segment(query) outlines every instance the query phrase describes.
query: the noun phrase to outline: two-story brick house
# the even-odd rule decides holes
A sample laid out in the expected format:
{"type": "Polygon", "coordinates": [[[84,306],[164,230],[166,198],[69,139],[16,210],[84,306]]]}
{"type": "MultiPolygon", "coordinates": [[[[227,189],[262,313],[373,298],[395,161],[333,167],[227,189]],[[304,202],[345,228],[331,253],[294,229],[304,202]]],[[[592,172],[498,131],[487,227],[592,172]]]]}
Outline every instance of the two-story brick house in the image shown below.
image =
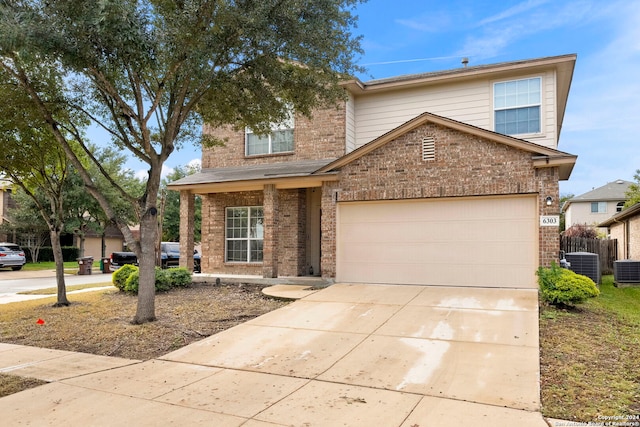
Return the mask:
{"type": "Polygon", "coordinates": [[[266,277],[317,275],[343,282],[388,283],[536,288],[535,269],[558,258],[558,226],[541,226],[541,216],[558,215],[558,181],[568,179],[577,157],[558,150],[557,146],[576,58],[573,54],[362,82],[356,79],[343,83],[348,98],[341,106],[316,112],[310,120],[295,114],[289,122],[274,127],[271,136],[259,137],[249,130],[215,129],[205,126],[204,130],[226,140],[225,146],[202,150],[202,172],[175,182],[170,187],[181,192],[183,263],[189,265],[193,244],[193,194],[202,194],[202,272],[216,274],[251,274],[266,277]]]}

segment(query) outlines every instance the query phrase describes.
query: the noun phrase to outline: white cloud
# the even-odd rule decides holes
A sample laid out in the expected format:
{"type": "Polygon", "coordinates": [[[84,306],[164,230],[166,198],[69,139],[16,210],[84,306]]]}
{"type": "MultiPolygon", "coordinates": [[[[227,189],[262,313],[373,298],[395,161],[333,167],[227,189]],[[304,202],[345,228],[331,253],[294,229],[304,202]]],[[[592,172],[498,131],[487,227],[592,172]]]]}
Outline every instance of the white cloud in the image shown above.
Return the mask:
{"type": "Polygon", "coordinates": [[[450,27],[454,20],[449,12],[441,11],[434,11],[432,10],[427,13],[407,19],[395,19],[395,23],[408,28],[412,30],[416,30],[422,32],[428,32],[433,33],[443,31],[450,27]]]}
{"type": "Polygon", "coordinates": [[[528,1],[518,4],[499,13],[490,17],[484,19],[477,24],[481,26],[491,23],[503,20],[530,10],[538,7],[546,3],[550,0],[528,0],[528,1]]]}
{"type": "Polygon", "coordinates": [[[546,0],[531,0],[515,6],[497,14],[479,21],[474,27],[482,33],[468,37],[463,47],[459,50],[459,54],[470,56],[478,60],[492,58],[500,55],[516,42],[526,37],[560,28],[576,27],[576,31],[579,31],[579,27],[588,24],[594,17],[593,12],[594,6],[590,0],[579,0],[567,3],[550,3],[546,0]]]}

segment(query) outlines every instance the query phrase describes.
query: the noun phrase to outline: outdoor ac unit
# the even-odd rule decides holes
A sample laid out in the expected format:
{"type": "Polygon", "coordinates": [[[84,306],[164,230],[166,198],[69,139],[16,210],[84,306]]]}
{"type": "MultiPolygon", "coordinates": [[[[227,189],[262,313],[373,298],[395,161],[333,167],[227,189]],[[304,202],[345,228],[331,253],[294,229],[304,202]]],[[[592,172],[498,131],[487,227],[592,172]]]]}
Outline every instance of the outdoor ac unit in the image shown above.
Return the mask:
{"type": "Polygon", "coordinates": [[[570,263],[570,269],[576,273],[586,276],[592,279],[596,284],[600,284],[601,276],[599,258],[598,254],[583,252],[574,252],[572,253],[566,253],[565,256],[566,260],[570,263]]]}
{"type": "Polygon", "coordinates": [[[614,262],[614,281],[617,283],[640,283],[640,261],[632,260],[619,260],[614,262]]]}

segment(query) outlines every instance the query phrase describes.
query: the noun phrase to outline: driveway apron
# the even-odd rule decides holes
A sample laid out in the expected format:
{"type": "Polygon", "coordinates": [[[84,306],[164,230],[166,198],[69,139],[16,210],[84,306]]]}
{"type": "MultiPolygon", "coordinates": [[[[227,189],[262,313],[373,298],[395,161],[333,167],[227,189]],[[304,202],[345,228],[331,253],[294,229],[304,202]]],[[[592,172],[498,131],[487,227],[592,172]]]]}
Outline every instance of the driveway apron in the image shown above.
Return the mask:
{"type": "Polygon", "coordinates": [[[54,412],[42,415],[50,422],[63,416],[67,425],[79,425],[90,420],[96,425],[110,425],[111,421],[146,415],[145,423],[186,421],[192,425],[299,426],[449,426],[454,425],[543,427],[547,425],[540,414],[539,384],[538,300],[536,290],[389,285],[336,284],[277,310],[173,352],[159,359],[69,378],[0,400],[0,410],[23,422],[37,411],[34,407],[60,398],[54,412]],[[33,409],[4,411],[13,397],[27,394],[33,409]],[[110,407],[93,413],[90,418],[79,419],[99,401],[110,407]]]}

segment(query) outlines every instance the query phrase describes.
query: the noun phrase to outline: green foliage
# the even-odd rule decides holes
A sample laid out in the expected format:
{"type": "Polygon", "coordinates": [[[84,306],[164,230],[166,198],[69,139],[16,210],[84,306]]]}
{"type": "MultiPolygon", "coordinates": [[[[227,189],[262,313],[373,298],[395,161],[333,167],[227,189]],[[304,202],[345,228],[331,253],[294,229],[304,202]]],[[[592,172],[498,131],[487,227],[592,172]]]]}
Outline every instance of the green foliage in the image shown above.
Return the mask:
{"type": "Polygon", "coordinates": [[[625,204],[625,208],[630,207],[640,202],[640,169],[637,169],[634,178],[635,182],[629,186],[628,190],[625,194],[627,198],[627,200],[625,204]]]}
{"type": "Polygon", "coordinates": [[[112,274],[112,282],[119,290],[124,291],[125,289],[126,283],[130,275],[135,272],[138,273],[138,267],[134,265],[126,264],[117,270],[112,274]]]}
{"type": "Polygon", "coordinates": [[[123,290],[128,293],[132,293],[137,294],[139,287],[139,269],[137,268],[129,274],[125,282],[123,290]]]}
{"type": "MultiPolygon", "coordinates": [[[[125,230],[128,245],[137,252],[145,238],[155,232],[156,223],[142,220],[148,212],[156,210],[162,169],[169,156],[187,142],[200,142],[203,122],[215,127],[229,125],[241,129],[248,126],[257,132],[268,132],[271,125],[287,119],[291,111],[309,117],[315,109],[334,105],[345,99],[345,92],[339,83],[361,69],[355,63],[361,53],[360,38],[351,32],[356,23],[354,8],[363,0],[165,1],[148,0],[68,1],[0,1],[0,79],[1,87],[17,94],[1,98],[17,112],[24,110],[37,126],[20,126],[18,130],[28,136],[32,129],[39,129],[52,150],[43,150],[43,154],[57,155],[63,151],[84,182],[87,190],[99,203],[107,219],[125,230]],[[149,165],[148,174],[143,191],[129,189],[103,167],[84,131],[89,124],[105,130],[114,148],[149,165]],[[127,231],[125,226],[130,224],[129,211],[120,212],[127,204],[132,206],[140,226],[140,239],[127,231]],[[112,191],[103,190],[94,172],[101,174],[112,191]],[[13,102],[25,103],[31,107],[24,109],[13,102]]],[[[142,292],[134,322],[138,324],[155,319],[152,292],[142,292]]],[[[149,269],[141,286],[150,291],[152,274],[149,269]]],[[[0,115],[0,120],[16,117],[12,114],[0,115]]],[[[17,138],[15,145],[30,138],[17,138]]]]}
{"type": "Polygon", "coordinates": [[[567,237],[576,237],[583,238],[594,239],[598,238],[598,232],[595,227],[590,226],[586,224],[575,224],[567,229],[567,230],[563,232],[563,235],[567,237]]]}
{"type": "MultiPolygon", "coordinates": [[[[163,192],[164,198],[163,223],[162,230],[162,241],[172,241],[176,242],[180,240],[180,196],[178,191],[173,191],[169,190],[163,192]]],[[[165,190],[169,183],[201,171],[199,166],[186,165],[188,166],[177,166],[166,178],[162,180],[162,186],[165,190]]],[[[201,239],[202,198],[196,195],[194,207],[194,241],[198,243],[201,239]]]]}
{"type": "Polygon", "coordinates": [[[155,271],[155,288],[156,292],[162,292],[170,290],[173,286],[170,280],[170,278],[166,271],[156,266],[155,271]]]}
{"type": "Polygon", "coordinates": [[[600,293],[595,283],[590,278],[560,267],[555,263],[549,268],[540,267],[537,272],[541,295],[544,300],[553,305],[558,305],[573,306],[583,302],[590,298],[598,296],[600,293]]]}
{"type": "Polygon", "coordinates": [[[173,287],[187,287],[192,283],[192,279],[191,274],[187,269],[183,267],[174,268],[163,270],[169,277],[169,281],[173,287]]]}
{"type": "MultiPolygon", "coordinates": [[[[192,282],[191,275],[187,269],[181,268],[163,269],[155,267],[155,288],[156,292],[165,292],[170,290],[175,287],[188,287],[192,282]]],[[[114,285],[121,291],[129,293],[137,294],[139,287],[139,268],[133,265],[126,264],[113,273],[112,278],[114,285]]]]}

